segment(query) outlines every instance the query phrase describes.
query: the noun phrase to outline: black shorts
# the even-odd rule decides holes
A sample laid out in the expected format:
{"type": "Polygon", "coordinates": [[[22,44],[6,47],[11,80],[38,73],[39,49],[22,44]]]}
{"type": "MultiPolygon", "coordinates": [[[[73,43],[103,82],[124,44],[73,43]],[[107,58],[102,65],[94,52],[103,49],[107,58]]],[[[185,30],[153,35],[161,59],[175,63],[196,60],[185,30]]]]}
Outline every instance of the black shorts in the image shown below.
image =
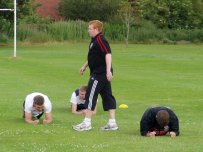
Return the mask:
{"type": "Polygon", "coordinates": [[[86,109],[84,105],[85,104],[77,104],[77,110],[75,111],[80,111],[86,109]]]}
{"type": "Polygon", "coordinates": [[[104,111],[107,111],[111,109],[116,109],[116,101],[113,95],[112,94],[111,83],[107,80],[106,75],[107,74],[98,75],[94,74],[96,75],[91,75],[88,84],[88,88],[86,92],[85,101],[85,105],[86,109],[92,110],[92,112],[95,108],[97,103],[98,94],[100,94],[101,95],[103,107],[104,111]]]}

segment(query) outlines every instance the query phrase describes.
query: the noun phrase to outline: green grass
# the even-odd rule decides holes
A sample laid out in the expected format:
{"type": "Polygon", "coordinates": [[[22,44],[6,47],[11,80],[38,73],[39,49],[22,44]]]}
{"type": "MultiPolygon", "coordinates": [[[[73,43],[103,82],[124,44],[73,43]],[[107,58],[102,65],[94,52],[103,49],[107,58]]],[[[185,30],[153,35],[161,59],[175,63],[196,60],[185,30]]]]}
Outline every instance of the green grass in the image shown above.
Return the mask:
{"type": "Polygon", "coordinates": [[[83,77],[79,75],[79,69],[85,61],[88,48],[88,43],[69,43],[51,44],[43,45],[22,45],[17,47],[17,59],[12,59],[12,47],[0,46],[0,146],[2,152],[30,151],[35,152],[69,152],[73,151],[90,152],[118,152],[127,152],[131,151],[144,152],[175,152],[202,152],[203,134],[202,128],[203,124],[202,118],[203,112],[203,45],[131,45],[127,48],[121,44],[112,44],[113,56],[114,78],[112,83],[113,93],[117,100],[118,105],[124,103],[128,105],[129,109],[117,109],[117,120],[119,127],[119,131],[113,132],[104,132],[99,130],[100,127],[107,123],[107,113],[103,112],[101,101],[98,104],[98,113],[92,118],[93,130],[86,132],[77,132],[72,130],[71,126],[81,122],[83,116],[78,116],[70,114],[69,101],[72,91],[81,85],[87,83],[89,76],[88,70],[83,77]],[[180,125],[180,136],[176,138],[171,138],[167,136],[152,138],[141,137],[139,133],[139,122],[144,111],[145,111],[149,106],[162,105],[171,107],[179,117],[180,125]],[[40,125],[36,126],[27,124],[22,120],[22,104],[26,95],[33,91],[38,91],[48,95],[53,104],[53,123],[49,125],[40,125]]]}

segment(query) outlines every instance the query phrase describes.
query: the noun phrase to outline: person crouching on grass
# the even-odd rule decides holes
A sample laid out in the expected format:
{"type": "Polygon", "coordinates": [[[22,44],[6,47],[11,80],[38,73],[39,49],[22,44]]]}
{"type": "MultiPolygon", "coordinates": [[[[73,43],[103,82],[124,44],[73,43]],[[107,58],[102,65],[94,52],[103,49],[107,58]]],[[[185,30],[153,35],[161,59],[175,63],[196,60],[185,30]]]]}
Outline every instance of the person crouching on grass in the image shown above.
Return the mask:
{"type": "Polygon", "coordinates": [[[166,107],[160,106],[158,107],[153,107],[146,110],[143,115],[140,122],[140,132],[142,136],[145,136],[152,137],[166,135],[168,132],[171,137],[175,137],[179,135],[179,121],[175,113],[170,109],[166,107]]]}
{"type": "MultiPolygon", "coordinates": [[[[71,106],[71,110],[72,114],[81,115],[85,115],[86,111],[85,104],[85,96],[87,88],[87,86],[86,85],[82,85],[79,89],[77,89],[73,92],[70,100],[71,106]]],[[[96,106],[93,112],[93,114],[96,114],[97,108],[97,106],[96,106]]],[[[98,100],[97,101],[98,103],[98,100]]]]}
{"type": "Polygon", "coordinates": [[[27,95],[23,104],[23,110],[24,108],[23,117],[27,123],[31,124],[35,124],[35,125],[39,124],[40,121],[39,120],[44,113],[45,113],[45,119],[43,120],[43,124],[48,124],[52,122],[52,113],[51,115],[52,106],[51,102],[47,96],[41,93],[35,92],[27,95]]]}

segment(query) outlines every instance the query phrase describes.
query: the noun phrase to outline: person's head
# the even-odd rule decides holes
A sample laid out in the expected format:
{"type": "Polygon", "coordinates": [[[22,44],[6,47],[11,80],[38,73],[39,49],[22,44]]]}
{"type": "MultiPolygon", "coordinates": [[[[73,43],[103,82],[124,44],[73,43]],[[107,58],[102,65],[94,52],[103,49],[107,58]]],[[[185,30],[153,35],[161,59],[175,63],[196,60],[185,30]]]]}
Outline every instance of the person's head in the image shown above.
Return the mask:
{"type": "Polygon", "coordinates": [[[98,33],[102,32],[103,27],[103,23],[101,21],[97,20],[93,20],[89,22],[88,27],[88,32],[90,36],[91,37],[95,37],[98,33]]]}
{"type": "Polygon", "coordinates": [[[163,127],[169,124],[169,113],[165,110],[161,110],[157,112],[156,116],[156,120],[158,124],[162,127],[163,127]]]}
{"type": "Polygon", "coordinates": [[[79,97],[82,101],[83,100],[85,99],[86,89],[87,91],[87,87],[88,86],[84,85],[80,87],[79,92],[79,97]]]}
{"type": "Polygon", "coordinates": [[[34,100],[33,105],[34,108],[35,106],[35,110],[39,111],[37,112],[42,112],[44,109],[44,97],[40,95],[36,95],[38,96],[35,96],[33,100],[34,100]]]}

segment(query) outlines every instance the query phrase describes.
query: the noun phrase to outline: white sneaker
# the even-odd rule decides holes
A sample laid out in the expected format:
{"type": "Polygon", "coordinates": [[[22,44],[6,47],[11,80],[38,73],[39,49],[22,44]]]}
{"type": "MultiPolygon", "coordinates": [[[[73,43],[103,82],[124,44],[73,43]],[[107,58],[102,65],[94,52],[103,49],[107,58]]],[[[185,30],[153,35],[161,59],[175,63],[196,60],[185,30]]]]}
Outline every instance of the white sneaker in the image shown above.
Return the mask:
{"type": "Polygon", "coordinates": [[[83,122],[77,125],[74,125],[73,128],[74,130],[79,131],[87,131],[92,129],[92,126],[91,125],[87,125],[83,122]]]}
{"type": "Polygon", "coordinates": [[[116,131],[114,130],[118,130],[118,127],[116,123],[112,125],[108,123],[108,124],[102,127],[101,126],[101,130],[105,130],[106,131],[111,130],[116,131]]]}

